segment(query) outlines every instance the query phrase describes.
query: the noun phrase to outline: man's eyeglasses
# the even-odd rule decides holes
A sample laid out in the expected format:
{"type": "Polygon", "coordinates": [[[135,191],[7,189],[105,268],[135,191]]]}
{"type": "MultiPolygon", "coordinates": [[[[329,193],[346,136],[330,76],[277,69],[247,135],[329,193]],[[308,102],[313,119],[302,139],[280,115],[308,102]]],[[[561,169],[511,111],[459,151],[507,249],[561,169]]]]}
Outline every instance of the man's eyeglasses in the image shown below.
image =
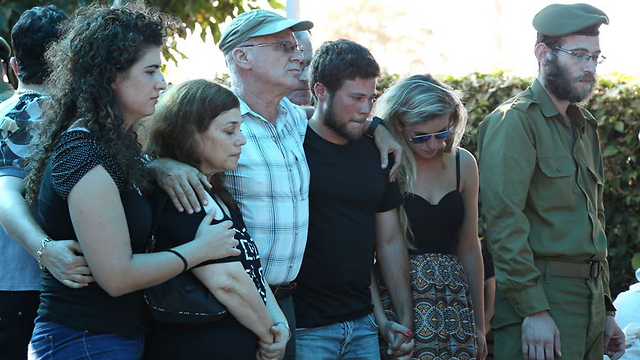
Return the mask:
{"type": "Polygon", "coordinates": [[[250,47],[275,46],[279,46],[282,51],[287,54],[292,54],[296,50],[303,54],[304,52],[304,48],[303,46],[290,41],[285,41],[250,44],[239,45],[238,48],[246,47],[250,47]]]}
{"type": "Polygon", "coordinates": [[[409,138],[409,141],[415,144],[420,144],[428,142],[431,138],[431,137],[435,137],[436,140],[443,140],[454,133],[453,132],[452,130],[444,130],[446,131],[442,131],[434,133],[419,135],[412,137],[409,138]]]}
{"type": "Polygon", "coordinates": [[[601,55],[596,55],[594,56],[583,53],[576,52],[571,50],[556,46],[555,45],[554,49],[557,50],[564,52],[568,54],[573,55],[574,60],[578,62],[587,63],[591,60],[593,59],[595,64],[602,64],[606,59],[606,57],[601,55]]]}

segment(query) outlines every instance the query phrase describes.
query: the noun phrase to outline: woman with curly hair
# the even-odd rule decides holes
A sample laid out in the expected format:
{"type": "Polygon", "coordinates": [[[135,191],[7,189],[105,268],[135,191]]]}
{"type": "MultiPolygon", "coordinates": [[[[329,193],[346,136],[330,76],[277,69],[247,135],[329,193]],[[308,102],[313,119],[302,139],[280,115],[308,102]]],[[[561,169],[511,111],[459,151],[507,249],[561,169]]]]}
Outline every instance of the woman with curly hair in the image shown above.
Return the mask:
{"type": "MultiPolygon", "coordinates": [[[[398,178],[405,201],[400,210],[401,221],[410,255],[415,321],[414,337],[415,343],[413,359],[455,358],[460,359],[483,359],[486,355],[483,310],[483,264],[477,231],[478,213],[477,201],[479,180],[477,164],[473,155],[459,146],[465,132],[467,113],[457,94],[451,88],[428,75],[415,75],[401,81],[388,89],[376,102],[374,114],[382,118],[404,148],[398,178]]],[[[389,342],[390,333],[395,327],[393,321],[395,314],[382,285],[382,299],[386,315],[377,292],[373,293],[376,317],[385,341],[389,342]]]]}
{"type": "Polygon", "coordinates": [[[32,171],[27,180],[28,199],[38,200],[38,211],[43,229],[53,239],[77,239],[96,282],[79,289],[69,289],[45,271],[43,275],[41,301],[29,351],[30,359],[52,358],[135,359],[142,357],[144,335],[148,329],[141,289],[160,283],[202,262],[239,254],[230,221],[210,226],[214,213],[207,216],[200,225],[193,241],[156,253],[144,254],[152,223],[152,208],[139,190],[144,184],[144,167],[139,163],[140,147],[131,126],[143,117],[153,114],[159,94],[166,86],[160,67],[160,48],[171,25],[162,15],[138,4],[127,8],[91,6],[79,9],[64,27],[61,40],[52,45],[45,56],[53,70],[47,84],[52,98],[41,129],[38,151],[32,161],[32,171]]]}
{"type": "MultiPolygon", "coordinates": [[[[208,200],[203,212],[195,213],[180,212],[173,206],[165,206],[160,217],[157,233],[156,249],[161,250],[183,244],[193,236],[202,218],[213,210],[216,214],[214,222],[231,220],[236,231],[235,237],[240,243],[241,254],[212,262],[191,271],[228,310],[228,314],[219,321],[196,325],[188,324],[152,323],[151,330],[146,340],[145,359],[195,359],[199,358],[244,359],[282,358],[290,334],[286,319],[264,279],[257,247],[248,233],[238,206],[222,182],[223,172],[234,170],[237,166],[242,147],[246,142],[240,128],[242,120],[238,98],[228,89],[215,83],[203,79],[189,81],[173,87],[162,96],[156,113],[142,124],[150,134],[144,151],[152,156],[173,159],[194,167],[206,176],[213,187],[207,191],[208,200]]],[[[168,195],[159,189],[154,198],[168,200],[168,195]]]]}

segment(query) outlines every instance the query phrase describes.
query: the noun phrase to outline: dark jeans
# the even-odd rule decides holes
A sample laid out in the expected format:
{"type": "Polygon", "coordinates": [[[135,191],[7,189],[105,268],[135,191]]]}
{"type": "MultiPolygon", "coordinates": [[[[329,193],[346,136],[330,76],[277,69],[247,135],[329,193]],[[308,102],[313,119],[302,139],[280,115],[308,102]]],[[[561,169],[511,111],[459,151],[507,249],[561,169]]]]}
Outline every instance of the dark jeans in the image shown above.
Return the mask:
{"type": "Polygon", "coordinates": [[[295,333],[296,325],[294,309],[293,300],[291,295],[287,297],[277,301],[287,320],[291,330],[291,338],[287,344],[283,360],[295,360],[296,356],[295,333]]]}
{"type": "Polygon", "coordinates": [[[100,334],[72,329],[60,324],[42,321],[41,318],[37,318],[29,348],[29,358],[35,360],[54,359],[77,360],[126,360],[141,359],[144,345],[144,336],[129,338],[114,334],[100,334]]]}
{"type": "Polygon", "coordinates": [[[39,291],[0,291],[0,354],[2,359],[15,360],[27,359],[27,348],[34,326],[34,321],[39,304],[39,291]]]}

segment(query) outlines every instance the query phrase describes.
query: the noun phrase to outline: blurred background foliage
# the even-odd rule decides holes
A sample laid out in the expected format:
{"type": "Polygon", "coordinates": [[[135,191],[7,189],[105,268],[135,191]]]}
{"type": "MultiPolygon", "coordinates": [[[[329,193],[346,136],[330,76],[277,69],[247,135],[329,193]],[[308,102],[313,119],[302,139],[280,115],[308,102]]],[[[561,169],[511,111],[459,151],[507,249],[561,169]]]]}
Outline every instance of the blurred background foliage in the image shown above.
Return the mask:
{"type": "MultiPolygon", "coordinates": [[[[636,282],[634,272],[640,265],[640,186],[638,186],[638,177],[640,161],[640,142],[638,138],[640,127],[640,84],[633,84],[631,79],[623,75],[615,75],[610,77],[600,78],[598,88],[585,106],[598,120],[600,138],[605,170],[604,204],[606,213],[606,232],[609,244],[609,258],[611,274],[611,288],[613,295],[628,289],[629,285],[636,282]]],[[[516,95],[530,85],[534,79],[508,76],[503,71],[489,74],[474,73],[463,77],[439,76],[442,80],[465,94],[463,100],[469,112],[468,134],[462,145],[477,156],[477,128],[479,123],[502,102],[516,95]]],[[[378,84],[378,90],[382,92],[400,77],[396,74],[384,74],[378,84]]],[[[482,218],[482,207],[480,203],[479,236],[484,237],[485,224],[482,218]]]]}
{"type": "MultiPolygon", "coordinates": [[[[146,0],[146,4],[157,7],[161,11],[175,16],[181,20],[185,27],[176,36],[184,39],[187,35],[185,29],[189,29],[193,32],[197,23],[202,27],[201,37],[204,42],[209,28],[216,44],[221,36],[220,24],[224,23],[228,18],[232,18],[246,11],[258,8],[258,0],[146,0]]],[[[54,5],[64,10],[71,15],[78,7],[97,2],[104,4],[125,3],[130,0],[11,0],[0,0],[0,35],[9,42],[11,29],[13,25],[24,11],[36,6],[54,5]]],[[[178,49],[176,39],[169,39],[167,46],[163,50],[164,59],[177,62],[176,56],[185,58],[184,54],[178,49]]],[[[284,9],[283,5],[276,0],[266,0],[273,9],[284,9]]]]}

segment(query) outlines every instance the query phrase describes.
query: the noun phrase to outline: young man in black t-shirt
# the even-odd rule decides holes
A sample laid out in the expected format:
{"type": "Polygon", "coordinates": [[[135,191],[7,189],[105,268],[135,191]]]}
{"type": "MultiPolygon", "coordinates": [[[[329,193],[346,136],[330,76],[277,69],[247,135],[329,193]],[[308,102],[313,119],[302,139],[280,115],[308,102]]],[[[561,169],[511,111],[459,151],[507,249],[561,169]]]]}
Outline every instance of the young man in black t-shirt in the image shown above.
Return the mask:
{"type": "MultiPolygon", "coordinates": [[[[323,43],[311,63],[310,82],[317,105],[308,127],[304,145],[311,175],[310,186],[310,220],[308,241],[294,296],[296,315],[296,354],[299,359],[379,359],[378,330],[373,318],[370,286],[371,272],[375,253],[383,276],[400,317],[399,322],[411,330],[413,324],[412,303],[409,282],[409,267],[407,250],[400,229],[397,208],[403,201],[398,185],[388,181],[388,171],[381,169],[378,152],[370,139],[362,136],[362,128],[372,106],[379,67],[368,50],[360,45],[347,39],[323,43]]],[[[394,350],[411,337],[399,333],[393,345],[394,350]]],[[[410,351],[410,347],[404,346],[400,351],[410,351]]]]}

